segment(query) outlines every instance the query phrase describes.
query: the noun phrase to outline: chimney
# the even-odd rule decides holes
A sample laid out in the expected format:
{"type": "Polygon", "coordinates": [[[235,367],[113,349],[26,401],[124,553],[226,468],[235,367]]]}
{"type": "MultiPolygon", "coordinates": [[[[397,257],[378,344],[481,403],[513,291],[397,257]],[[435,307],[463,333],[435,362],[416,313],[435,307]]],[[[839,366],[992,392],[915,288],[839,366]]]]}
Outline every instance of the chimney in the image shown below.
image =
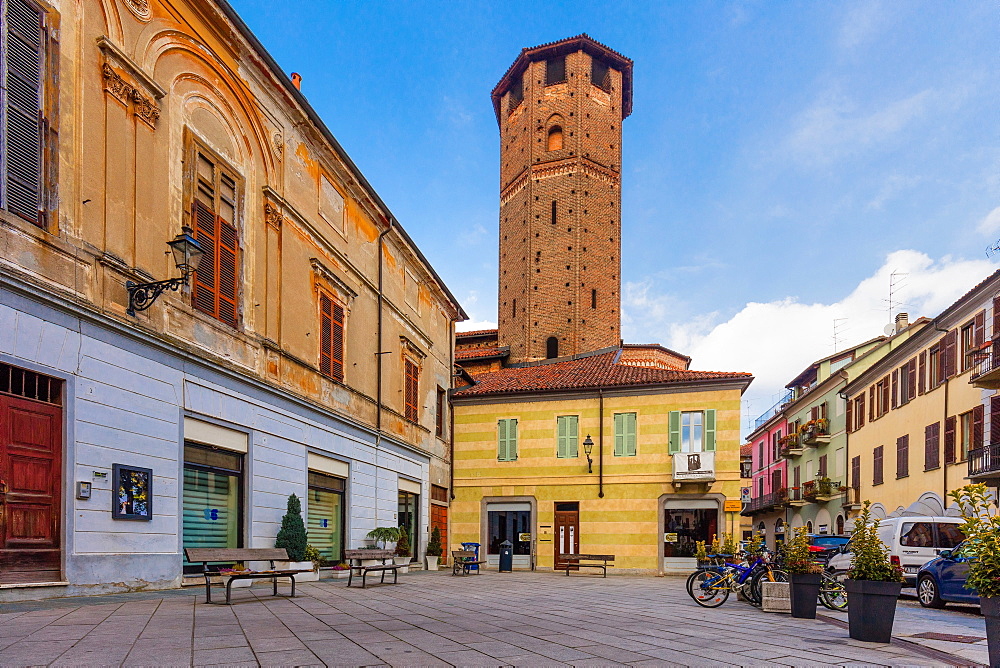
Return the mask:
{"type": "Polygon", "coordinates": [[[897,333],[908,327],[909,324],[908,319],[908,313],[904,312],[901,312],[896,315],[895,320],[895,330],[897,333]]]}
{"type": "Polygon", "coordinates": [[[297,90],[301,90],[301,86],[302,76],[296,72],[292,72],[290,76],[293,84],[297,90]]]}

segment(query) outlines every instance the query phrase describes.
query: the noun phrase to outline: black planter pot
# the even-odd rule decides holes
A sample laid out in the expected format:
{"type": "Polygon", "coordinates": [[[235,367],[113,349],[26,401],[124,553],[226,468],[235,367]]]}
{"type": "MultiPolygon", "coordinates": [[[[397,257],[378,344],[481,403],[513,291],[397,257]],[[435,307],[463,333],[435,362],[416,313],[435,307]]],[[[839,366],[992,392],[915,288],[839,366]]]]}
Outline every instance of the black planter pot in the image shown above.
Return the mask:
{"type": "Polygon", "coordinates": [[[897,601],[903,583],[858,580],[846,579],[845,586],[850,604],[848,608],[849,634],[852,639],[870,642],[890,643],[897,601]]]}
{"type": "Polygon", "coordinates": [[[795,618],[816,619],[817,602],[822,578],[821,574],[798,574],[794,573],[789,575],[790,583],[790,594],[791,616],[795,618]]]}
{"type": "Polygon", "coordinates": [[[980,598],[981,611],[986,623],[987,638],[990,662],[990,666],[1000,666],[1000,597],[980,598]]]}

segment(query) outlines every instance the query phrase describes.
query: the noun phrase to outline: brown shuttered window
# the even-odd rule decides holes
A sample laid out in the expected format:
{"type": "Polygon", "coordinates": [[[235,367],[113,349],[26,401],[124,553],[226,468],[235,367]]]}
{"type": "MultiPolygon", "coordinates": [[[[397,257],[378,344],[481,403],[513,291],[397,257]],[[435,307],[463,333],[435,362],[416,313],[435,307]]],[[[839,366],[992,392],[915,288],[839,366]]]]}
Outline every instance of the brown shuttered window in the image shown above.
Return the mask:
{"type": "Polygon", "coordinates": [[[404,360],[404,414],[407,419],[415,422],[418,421],[419,415],[417,400],[419,392],[418,375],[419,370],[417,364],[408,358],[404,360]]]}
{"type": "Polygon", "coordinates": [[[883,460],[884,446],[879,446],[874,449],[873,456],[873,485],[879,485],[883,483],[883,460]]]}
{"type": "Polygon", "coordinates": [[[856,399],[855,411],[856,429],[859,429],[863,427],[865,423],[865,396],[863,392],[856,399]]]}
{"type": "Polygon", "coordinates": [[[923,351],[919,354],[918,383],[918,393],[921,395],[925,393],[926,389],[926,362],[927,352],[923,351]]]}
{"type": "Polygon", "coordinates": [[[917,390],[917,358],[912,358],[908,364],[908,400],[912,399],[916,396],[917,390]]]}
{"type": "Polygon", "coordinates": [[[1000,444],[1000,395],[995,395],[990,398],[991,425],[990,428],[990,444],[1000,444]]]}
{"type": "Polygon", "coordinates": [[[846,428],[849,433],[854,431],[853,409],[854,401],[849,398],[846,403],[846,428]]]}
{"type": "Polygon", "coordinates": [[[936,422],[925,427],[925,471],[940,468],[940,423],[936,422]]]}
{"type": "Polygon", "coordinates": [[[899,374],[898,370],[894,370],[892,374],[891,391],[891,408],[893,409],[897,408],[898,404],[899,389],[898,378],[899,374]]]}
{"type": "Polygon", "coordinates": [[[3,9],[0,24],[0,123],[0,206],[30,222],[40,225],[44,224],[42,192],[43,148],[45,121],[43,116],[44,28],[44,12],[34,4],[26,0],[7,0],[0,5],[3,9]]]}
{"type": "Polygon", "coordinates": [[[859,455],[852,458],[851,465],[851,487],[854,489],[860,489],[861,471],[861,456],[859,455]]]}
{"type": "Polygon", "coordinates": [[[905,435],[898,438],[896,442],[896,450],[897,466],[896,477],[899,478],[907,477],[909,474],[909,451],[908,447],[909,436],[905,435]]]}
{"type": "Polygon", "coordinates": [[[828,476],[827,461],[827,455],[820,455],[818,462],[818,476],[821,478],[825,478],[828,476]]]}
{"type": "Polygon", "coordinates": [[[195,190],[192,208],[192,220],[196,238],[202,246],[204,253],[200,266],[194,275],[192,300],[195,308],[232,327],[237,327],[239,320],[239,241],[236,220],[237,179],[223,169],[216,158],[199,147],[194,150],[195,168],[195,190]]]}
{"type": "Polygon", "coordinates": [[[974,408],[972,418],[972,436],[970,449],[983,447],[984,425],[984,406],[980,404],[974,408]]]}
{"type": "Polygon", "coordinates": [[[944,447],[944,462],[947,464],[954,463],[955,459],[956,431],[956,416],[949,416],[945,422],[944,447]]]}
{"type": "Polygon", "coordinates": [[[869,389],[868,421],[873,422],[877,417],[876,411],[878,392],[876,385],[872,385],[869,389]]]}
{"type": "Polygon", "coordinates": [[[330,296],[321,292],[319,300],[320,304],[320,372],[342,382],[344,375],[344,309],[342,305],[330,296]]]}
{"type": "Polygon", "coordinates": [[[998,295],[993,298],[993,314],[992,337],[995,339],[1000,337],[1000,295],[998,295]]]}

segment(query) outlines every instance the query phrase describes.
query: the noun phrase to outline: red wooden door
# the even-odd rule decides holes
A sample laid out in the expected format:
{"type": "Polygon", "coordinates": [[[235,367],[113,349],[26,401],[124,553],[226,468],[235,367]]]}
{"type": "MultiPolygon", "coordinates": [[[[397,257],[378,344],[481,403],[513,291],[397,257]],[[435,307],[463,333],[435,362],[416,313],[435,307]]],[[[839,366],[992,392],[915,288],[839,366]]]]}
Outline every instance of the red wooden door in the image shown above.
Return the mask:
{"type": "MultiPolygon", "coordinates": [[[[555,542],[554,569],[566,568],[566,563],[561,556],[565,554],[579,554],[579,510],[566,510],[564,511],[555,511],[554,520],[555,542]]],[[[570,569],[577,570],[572,565],[570,569]]]]}
{"type": "Polygon", "coordinates": [[[442,565],[447,563],[447,558],[450,554],[447,531],[447,515],[448,507],[435,504],[431,504],[430,509],[430,523],[431,529],[438,528],[439,532],[442,549],[442,553],[439,560],[442,565]]]}
{"type": "Polygon", "coordinates": [[[61,428],[62,412],[60,406],[0,394],[0,584],[61,581],[60,509],[61,485],[61,428]]]}

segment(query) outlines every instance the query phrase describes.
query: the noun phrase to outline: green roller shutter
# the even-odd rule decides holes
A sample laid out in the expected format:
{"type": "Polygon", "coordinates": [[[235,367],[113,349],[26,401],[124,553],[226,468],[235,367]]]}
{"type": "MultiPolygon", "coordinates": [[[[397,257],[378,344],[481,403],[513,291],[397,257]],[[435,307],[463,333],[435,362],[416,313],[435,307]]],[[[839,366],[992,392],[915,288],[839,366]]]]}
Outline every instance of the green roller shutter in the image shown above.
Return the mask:
{"type": "Polygon", "coordinates": [[[669,443],[669,454],[679,453],[681,449],[681,438],[680,427],[681,415],[680,411],[670,411],[668,419],[669,443]]]}
{"type": "Polygon", "coordinates": [[[716,445],[716,409],[709,409],[704,412],[704,447],[705,451],[715,451],[716,445]]]}

